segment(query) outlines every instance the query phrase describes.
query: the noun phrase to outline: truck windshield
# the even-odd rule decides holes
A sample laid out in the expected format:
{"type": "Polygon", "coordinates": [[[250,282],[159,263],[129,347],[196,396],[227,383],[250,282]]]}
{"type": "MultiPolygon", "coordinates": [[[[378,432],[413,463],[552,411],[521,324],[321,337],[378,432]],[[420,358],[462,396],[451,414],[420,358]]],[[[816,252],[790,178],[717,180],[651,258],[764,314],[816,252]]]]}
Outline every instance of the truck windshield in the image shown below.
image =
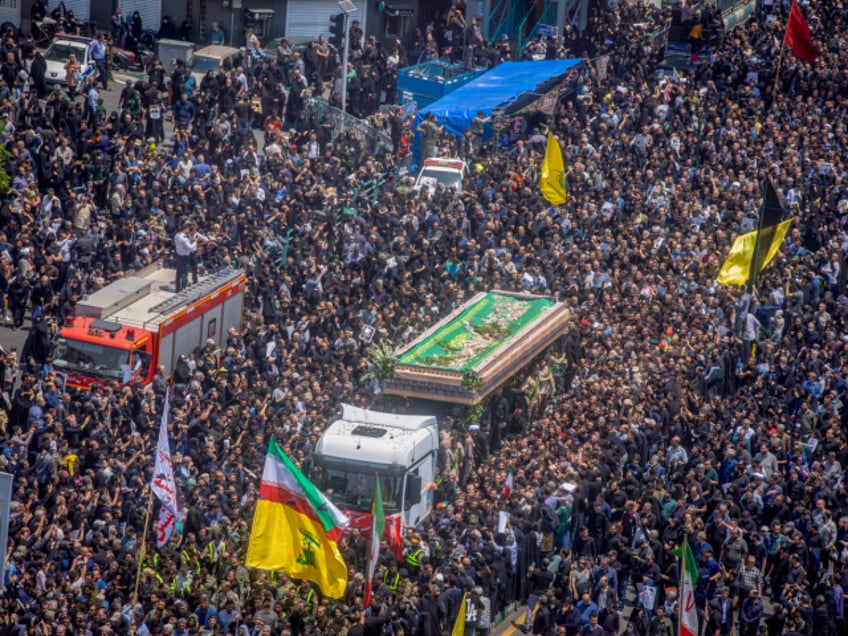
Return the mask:
{"type": "Polygon", "coordinates": [[[56,340],[53,365],[58,369],[69,372],[75,372],[85,375],[91,375],[119,381],[123,379],[122,365],[126,366],[128,362],[128,351],[95,343],[67,339],[61,337],[56,340]]]}
{"type": "MultiPolygon", "coordinates": [[[[373,499],[375,477],[374,473],[348,471],[322,466],[314,465],[311,475],[311,481],[340,508],[362,511],[370,511],[373,499]]],[[[380,481],[382,488],[384,511],[389,514],[400,511],[402,492],[402,480],[397,477],[389,478],[381,477],[380,481]]]]}
{"type": "Polygon", "coordinates": [[[447,188],[461,181],[461,173],[458,171],[439,169],[432,169],[426,168],[421,172],[420,178],[421,184],[432,183],[443,183],[447,188]]]}

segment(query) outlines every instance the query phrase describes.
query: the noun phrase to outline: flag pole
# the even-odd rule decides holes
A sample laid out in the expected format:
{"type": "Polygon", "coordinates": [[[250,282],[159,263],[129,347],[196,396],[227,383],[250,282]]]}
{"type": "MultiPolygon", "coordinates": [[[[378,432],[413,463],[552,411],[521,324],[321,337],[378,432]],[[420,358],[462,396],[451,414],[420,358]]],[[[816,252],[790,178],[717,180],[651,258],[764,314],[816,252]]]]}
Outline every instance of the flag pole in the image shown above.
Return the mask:
{"type": "Polygon", "coordinates": [[[683,608],[685,601],[683,594],[684,590],[685,570],[685,550],[688,543],[688,534],[684,533],[680,551],[680,578],[678,590],[678,605],[677,610],[678,628],[677,632],[678,636],[682,636],[683,632],[683,608]]]}
{"type": "Polygon", "coordinates": [[[763,227],[763,221],[766,203],[766,182],[769,177],[765,177],[761,184],[761,204],[758,213],[758,221],[754,247],[751,259],[751,268],[749,274],[748,291],[753,294],[753,288],[756,283],[760,267],[758,260],[758,253],[760,240],[763,227]]]}
{"type": "Polygon", "coordinates": [[[773,90],[773,108],[776,107],[779,91],[780,77],[782,69],[782,63],[784,55],[785,43],[785,34],[781,43],[776,71],[775,80],[773,90]]]}
{"type": "Polygon", "coordinates": [[[134,611],[138,598],[138,594],[143,558],[145,550],[146,538],[149,529],[153,500],[153,492],[151,488],[146,510],[144,529],[141,539],[138,555],[138,560],[132,600],[132,607],[134,611]]]}

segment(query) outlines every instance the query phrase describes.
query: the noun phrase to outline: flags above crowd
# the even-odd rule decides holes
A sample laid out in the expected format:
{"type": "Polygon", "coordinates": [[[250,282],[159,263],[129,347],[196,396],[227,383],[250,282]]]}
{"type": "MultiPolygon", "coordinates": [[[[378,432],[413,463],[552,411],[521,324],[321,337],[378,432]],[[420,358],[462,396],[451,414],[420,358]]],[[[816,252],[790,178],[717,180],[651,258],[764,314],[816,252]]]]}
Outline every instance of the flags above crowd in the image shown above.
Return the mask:
{"type": "Polygon", "coordinates": [[[347,568],[336,544],[348,524],[348,519],[303,474],[272,438],[266,459],[260,486],[260,499],[256,505],[246,558],[246,566],[268,570],[285,572],[294,577],[308,580],[318,585],[325,596],[340,598],[345,594],[347,583],[347,568]]]}
{"type": "Polygon", "coordinates": [[[451,632],[451,636],[464,636],[465,632],[465,628],[467,607],[467,597],[466,593],[463,593],[454,624],[451,632]]]}
{"type": "Polygon", "coordinates": [[[680,602],[682,603],[680,617],[680,636],[699,636],[699,626],[698,613],[694,597],[695,588],[699,577],[698,571],[694,556],[688,541],[684,541],[682,545],[678,550],[681,566],[681,593],[680,602]]]}
{"type": "Polygon", "coordinates": [[[544,198],[553,205],[560,205],[565,203],[567,198],[564,164],[561,148],[553,133],[549,131],[545,157],[542,164],[539,185],[539,189],[544,198]]]}
{"type": "Polygon", "coordinates": [[[372,591],[373,578],[379,558],[380,543],[384,534],[385,526],[385,520],[382,497],[382,489],[379,477],[376,477],[375,481],[374,498],[372,508],[372,521],[370,547],[366,586],[364,602],[366,608],[369,607],[372,591]]]}
{"type": "Polygon", "coordinates": [[[780,221],[784,211],[778,194],[771,181],[767,179],[764,184],[763,201],[759,217],[758,230],[738,236],[723,263],[716,279],[720,284],[743,286],[749,282],[755,283],[758,275],[775,257],[794,219],[780,221]]]}
{"type": "Polygon", "coordinates": [[[159,499],[161,506],[157,519],[156,536],[157,549],[167,544],[174,531],[178,514],[178,507],[176,486],[171,458],[167,425],[169,414],[169,392],[166,392],[162,415],[158,442],[151,485],[152,493],[159,499]]]}
{"type": "Polygon", "coordinates": [[[795,56],[804,61],[812,63],[816,61],[820,55],[819,51],[812,41],[812,37],[809,26],[797,2],[793,1],[791,6],[789,18],[784,36],[784,44],[789,46],[795,56]]]}

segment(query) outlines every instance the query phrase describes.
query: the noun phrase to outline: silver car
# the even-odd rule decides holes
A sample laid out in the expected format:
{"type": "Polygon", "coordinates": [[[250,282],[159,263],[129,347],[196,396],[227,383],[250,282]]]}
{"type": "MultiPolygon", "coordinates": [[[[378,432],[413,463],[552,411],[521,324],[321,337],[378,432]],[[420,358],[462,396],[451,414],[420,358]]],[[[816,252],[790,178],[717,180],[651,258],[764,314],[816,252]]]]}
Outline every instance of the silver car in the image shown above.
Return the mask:
{"type": "Polygon", "coordinates": [[[50,44],[43,54],[47,65],[46,74],[46,83],[51,84],[66,84],[66,74],[65,65],[68,61],[72,53],[79,64],[81,73],[87,69],[89,65],[94,63],[89,56],[90,44],[92,40],[85,37],[58,35],[50,44]]]}

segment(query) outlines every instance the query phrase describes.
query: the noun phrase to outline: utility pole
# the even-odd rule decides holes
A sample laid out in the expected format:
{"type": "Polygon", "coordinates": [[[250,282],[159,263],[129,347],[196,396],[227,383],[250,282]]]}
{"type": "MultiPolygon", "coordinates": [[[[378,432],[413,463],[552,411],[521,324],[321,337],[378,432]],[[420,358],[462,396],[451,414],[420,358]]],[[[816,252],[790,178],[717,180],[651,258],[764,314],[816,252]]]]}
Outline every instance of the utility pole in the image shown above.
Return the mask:
{"type": "Polygon", "coordinates": [[[343,132],[345,128],[346,110],[347,82],[349,51],[350,15],[356,11],[356,7],[351,0],[341,0],[338,5],[344,14],[344,41],[343,46],[342,69],[341,106],[342,114],[341,129],[343,132]]]}
{"type": "Polygon", "coordinates": [[[555,25],[557,28],[557,33],[560,37],[565,35],[566,9],[566,4],[567,0],[558,0],[557,5],[556,21],[555,25]]]}

